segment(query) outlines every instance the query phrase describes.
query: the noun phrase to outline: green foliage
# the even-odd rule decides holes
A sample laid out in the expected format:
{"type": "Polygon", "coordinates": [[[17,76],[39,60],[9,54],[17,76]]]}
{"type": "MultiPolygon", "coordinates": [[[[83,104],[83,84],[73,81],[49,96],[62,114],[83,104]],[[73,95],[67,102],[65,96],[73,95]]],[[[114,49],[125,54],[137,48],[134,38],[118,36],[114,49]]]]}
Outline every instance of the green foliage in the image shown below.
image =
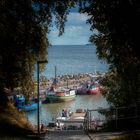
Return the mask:
{"type": "Polygon", "coordinates": [[[140,60],[138,47],[139,45],[140,21],[137,20],[140,18],[140,12],[139,10],[140,6],[138,0],[134,1],[134,0],[128,1],[130,0],[110,0],[112,1],[104,0],[98,0],[90,1],[92,0],[87,0],[87,4],[83,7],[81,11],[87,13],[90,17],[88,21],[91,25],[91,30],[94,31],[95,29],[99,32],[94,33],[90,38],[90,41],[96,44],[97,48],[97,54],[99,58],[107,61],[110,67],[111,74],[107,75],[105,80],[106,82],[106,88],[110,89],[106,95],[109,102],[113,103],[116,105],[128,104],[130,99],[134,104],[139,98],[140,90],[139,86],[140,80],[140,60]]]}
{"type": "MultiPolygon", "coordinates": [[[[66,22],[66,18],[69,11],[68,8],[74,6],[74,2],[68,1],[70,0],[64,1],[59,0],[55,1],[45,0],[32,0],[34,1],[28,0],[2,0],[0,3],[0,43],[1,47],[0,52],[0,90],[2,90],[5,88],[8,88],[12,90],[16,87],[22,87],[23,92],[26,96],[30,94],[34,89],[34,84],[32,80],[32,75],[35,69],[36,63],[39,60],[43,60],[47,59],[47,47],[49,46],[49,42],[47,36],[50,30],[49,27],[53,24],[51,24],[54,17],[56,25],[59,30],[59,36],[64,32],[64,23],[66,22]]],[[[45,67],[42,65],[39,66],[43,69],[45,67]]],[[[0,91],[0,94],[4,92],[0,91]]]]}
{"type": "Polygon", "coordinates": [[[46,34],[44,26],[39,25],[41,24],[36,24],[35,18],[31,16],[33,12],[30,6],[30,5],[29,1],[22,1],[24,0],[16,1],[9,1],[5,0],[0,2],[0,32],[1,30],[0,39],[1,49],[0,54],[1,60],[0,75],[0,79],[2,79],[0,83],[1,87],[2,90],[5,86],[5,88],[9,88],[12,89],[19,86],[22,87],[23,92],[25,95],[29,93],[31,93],[33,85],[32,79],[32,75],[33,71],[35,68],[36,61],[39,59],[46,59],[46,49],[48,45],[48,41],[45,36],[46,34]]]}
{"type": "Polygon", "coordinates": [[[118,107],[121,106],[128,106],[134,104],[135,104],[139,101],[140,97],[139,91],[140,92],[139,88],[139,84],[135,83],[135,81],[129,81],[129,80],[127,81],[121,77],[121,76],[115,69],[114,71],[108,72],[105,76],[100,82],[103,86],[104,87],[103,94],[112,106],[118,107]]]}

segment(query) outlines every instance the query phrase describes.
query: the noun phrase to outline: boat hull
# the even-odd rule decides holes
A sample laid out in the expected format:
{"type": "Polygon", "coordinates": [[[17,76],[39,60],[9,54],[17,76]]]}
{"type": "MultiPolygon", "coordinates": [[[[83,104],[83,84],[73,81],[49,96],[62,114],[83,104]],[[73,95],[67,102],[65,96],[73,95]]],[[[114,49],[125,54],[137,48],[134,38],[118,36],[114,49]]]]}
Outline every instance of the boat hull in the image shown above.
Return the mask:
{"type": "MultiPolygon", "coordinates": [[[[18,105],[17,108],[19,110],[23,110],[27,112],[30,111],[37,110],[38,108],[38,103],[31,103],[33,104],[22,105],[18,105]]],[[[42,103],[40,101],[39,105],[40,107],[42,103]]]]}
{"type": "Polygon", "coordinates": [[[47,97],[50,102],[61,102],[70,101],[75,99],[76,95],[64,96],[54,96],[56,95],[52,96],[54,95],[51,95],[47,96],[47,97]]]}
{"type": "MultiPolygon", "coordinates": [[[[33,101],[29,104],[25,104],[25,98],[23,97],[15,97],[15,104],[16,108],[20,111],[22,110],[26,111],[30,111],[37,110],[38,106],[38,101],[37,103],[36,99],[32,99],[31,97],[30,101],[33,101]]],[[[42,101],[40,101],[39,105],[43,104],[42,103],[42,101]]]]}
{"type": "Polygon", "coordinates": [[[99,94],[100,93],[100,89],[98,88],[94,88],[96,89],[91,89],[87,91],[87,94],[91,95],[92,94],[99,94]]]}
{"type": "Polygon", "coordinates": [[[98,88],[95,89],[83,90],[82,89],[78,90],[76,94],[79,95],[86,95],[99,94],[100,93],[100,89],[98,88]]]}
{"type": "Polygon", "coordinates": [[[76,94],[81,95],[88,95],[97,94],[101,93],[101,86],[99,84],[95,83],[89,84],[86,83],[82,85],[77,89],[76,94]]]}
{"type": "Polygon", "coordinates": [[[35,103],[28,105],[18,106],[18,110],[31,111],[36,110],[38,106],[38,104],[36,103],[35,103]]]}

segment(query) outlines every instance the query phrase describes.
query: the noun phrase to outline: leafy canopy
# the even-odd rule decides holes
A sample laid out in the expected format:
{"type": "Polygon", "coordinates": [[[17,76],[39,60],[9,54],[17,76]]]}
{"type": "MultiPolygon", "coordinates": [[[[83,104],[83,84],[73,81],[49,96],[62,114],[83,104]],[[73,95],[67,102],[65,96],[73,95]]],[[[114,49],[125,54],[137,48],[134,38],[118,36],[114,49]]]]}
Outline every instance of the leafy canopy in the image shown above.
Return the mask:
{"type": "Polygon", "coordinates": [[[139,86],[140,80],[140,59],[138,46],[139,46],[140,21],[137,19],[140,19],[140,4],[138,0],[110,0],[112,1],[104,0],[93,0],[95,1],[88,0],[88,4],[82,10],[90,16],[90,18],[88,21],[91,25],[91,30],[96,29],[99,31],[91,36],[90,41],[96,44],[97,48],[97,54],[101,59],[105,59],[108,63],[110,65],[110,69],[111,73],[106,76],[103,82],[104,86],[110,91],[106,93],[107,100],[117,106],[127,105],[132,103],[136,103],[140,98],[140,90],[139,86]]]}
{"type": "Polygon", "coordinates": [[[28,0],[2,0],[0,3],[0,42],[1,46],[0,57],[0,93],[3,93],[3,89],[6,88],[13,90],[16,87],[22,87],[23,92],[25,95],[30,94],[33,90],[32,75],[35,69],[36,64],[38,60],[47,60],[47,47],[49,46],[49,42],[47,36],[50,30],[49,27],[51,27],[53,18],[55,18],[55,22],[58,28],[61,35],[64,31],[64,24],[66,21],[66,17],[69,11],[69,7],[73,6],[73,2],[68,1],[62,1],[58,0],[54,1],[46,0],[47,1],[32,0],[34,1],[28,0]]]}

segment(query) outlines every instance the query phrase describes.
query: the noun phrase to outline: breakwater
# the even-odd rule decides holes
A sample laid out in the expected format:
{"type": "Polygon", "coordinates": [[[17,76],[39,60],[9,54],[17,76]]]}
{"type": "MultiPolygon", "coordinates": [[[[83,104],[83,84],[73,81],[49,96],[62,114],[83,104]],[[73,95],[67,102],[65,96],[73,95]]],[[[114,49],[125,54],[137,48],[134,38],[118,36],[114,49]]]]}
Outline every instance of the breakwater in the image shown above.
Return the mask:
{"type": "MultiPolygon", "coordinates": [[[[61,75],[61,76],[59,75],[54,78],[49,79],[48,80],[46,76],[40,76],[40,88],[43,89],[49,88],[54,82],[55,79],[56,84],[60,87],[66,87],[73,88],[77,88],[80,84],[85,82],[88,81],[102,78],[103,77],[105,73],[95,73],[97,74],[93,73],[80,73],[78,74],[74,74],[76,75],[70,74],[72,75],[68,74],[70,75],[61,75]]],[[[36,84],[38,83],[36,82],[35,82],[36,84]]]]}

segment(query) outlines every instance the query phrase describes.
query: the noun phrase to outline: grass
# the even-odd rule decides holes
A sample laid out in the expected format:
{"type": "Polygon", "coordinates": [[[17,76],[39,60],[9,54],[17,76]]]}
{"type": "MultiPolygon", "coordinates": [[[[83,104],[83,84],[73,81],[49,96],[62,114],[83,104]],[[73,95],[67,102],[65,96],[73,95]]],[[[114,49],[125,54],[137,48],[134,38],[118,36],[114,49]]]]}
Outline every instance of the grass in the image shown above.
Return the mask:
{"type": "Polygon", "coordinates": [[[10,136],[20,136],[20,140],[22,136],[25,137],[30,134],[34,134],[35,133],[34,128],[28,121],[24,116],[24,114],[17,111],[13,105],[14,104],[9,103],[7,107],[6,108],[6,109],[1,110],[0,113],[0,139],[1,137],[10,136]]]}

